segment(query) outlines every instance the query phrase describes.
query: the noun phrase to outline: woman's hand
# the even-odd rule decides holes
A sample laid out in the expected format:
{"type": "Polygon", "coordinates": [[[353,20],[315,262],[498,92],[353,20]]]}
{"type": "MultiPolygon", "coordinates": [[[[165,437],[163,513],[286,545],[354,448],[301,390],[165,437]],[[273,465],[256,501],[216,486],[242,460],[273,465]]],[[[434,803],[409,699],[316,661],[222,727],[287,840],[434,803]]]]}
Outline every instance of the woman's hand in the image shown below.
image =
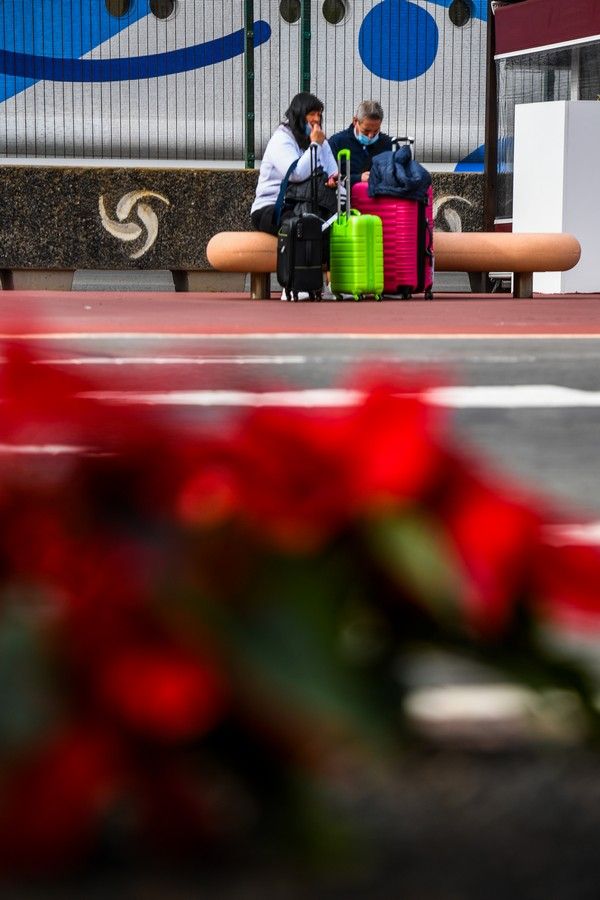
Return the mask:
{"type": "Polygon", "coordinates": [[[331,175],[330,175],[325,185],[329,188],[335,188],[339,179],[339,173],[335,173],[331,175]]]}
{"type": "Polygon", "coordinates": [[[314,124],[311,131],[310,137],[311,143],[314,142],[319,143],[317,144],[322,145],[326,138],[325,132],[322,129],[319,124],[314,124]]]}

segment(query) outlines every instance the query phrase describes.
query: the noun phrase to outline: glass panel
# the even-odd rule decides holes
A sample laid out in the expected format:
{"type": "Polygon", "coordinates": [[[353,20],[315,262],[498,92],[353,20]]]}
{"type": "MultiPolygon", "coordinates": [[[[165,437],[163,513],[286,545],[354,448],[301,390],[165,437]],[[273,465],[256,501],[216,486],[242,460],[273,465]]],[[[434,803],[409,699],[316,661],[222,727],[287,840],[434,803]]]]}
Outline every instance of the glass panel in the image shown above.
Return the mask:
{"type": "Polygon", "coordinates": [[[517,104],[570,99],[572,55],[572,49],[559,49],[504,59],[497,61],[498,135],[497,205],[495,214],[499,218],[511,218],[512,206],[515,108],[517,104]]]}
{"type": "Polygon", "coordinates": [[[596,100],[600,98],[600,42],[595,44],[587,45],[580,48],[580,70],[579,74],[580,94],[580,99],[585,100],[596,100]]]}

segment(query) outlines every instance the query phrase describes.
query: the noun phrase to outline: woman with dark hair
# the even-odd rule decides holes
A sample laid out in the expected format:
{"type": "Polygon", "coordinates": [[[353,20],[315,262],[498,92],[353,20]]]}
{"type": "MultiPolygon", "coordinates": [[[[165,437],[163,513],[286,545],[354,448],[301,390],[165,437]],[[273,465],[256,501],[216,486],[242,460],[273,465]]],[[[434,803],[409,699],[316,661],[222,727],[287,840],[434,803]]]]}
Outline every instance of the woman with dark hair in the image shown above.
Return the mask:
{"type": "Polygon", "coordinates": [[[288,178],[290,182],[301,182],[309,178],[311,173],[310,146],[317,145],[317,162],[329,177],[326,185],[334,188],[337,181],[337,166],[322,127],[323,103],[315,96],[307,92],[301,92],[293,98],[282,122],[269,140],[261,164],[256,194],[251,210],[251,219],[256,230],[276,235],[279,225],[274,216],[276,204],[282,182],[292,163],[297,160],[297,165],[288,178]]]}

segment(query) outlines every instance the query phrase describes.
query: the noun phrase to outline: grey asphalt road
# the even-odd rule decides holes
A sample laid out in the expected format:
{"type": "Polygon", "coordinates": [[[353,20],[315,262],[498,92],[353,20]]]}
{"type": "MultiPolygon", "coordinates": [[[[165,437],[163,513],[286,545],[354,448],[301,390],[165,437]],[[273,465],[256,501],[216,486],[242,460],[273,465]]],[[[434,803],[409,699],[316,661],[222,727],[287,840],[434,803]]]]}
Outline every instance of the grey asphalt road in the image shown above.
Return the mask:
{"type": "MultiPolygon", "coordinates": [[[[530,405],[513,404],[510,391],[499,407],[486,404],[485,396],[476,408],[452,408],[451,423],[458,440],[480,450],[503,471],[560,503],[575,522],[600,516],[600,406],[594,406],[594,392],[600,392],[600,338],[481,338],[405,339],[351,338],[341,335],[337,338],[312,336],[226,337],[163,338],[149,337],[74,337],[66,342],[52,341],[47,348],[59,349],[86,377],[102,379],[103,386],[111,389],[142,392],[239,390],[252,391],[326,388],[347,383],[359,367],[388,374],[393,364],[428,374],[457,386],[557,386],[585,392],[585,405],[572,405],[569,396],[552,406],[537,400],[530,405]]],[[[189,419],[221,414],[217,408],[185,406],[174,409],[175,415],[189,419]]]]}

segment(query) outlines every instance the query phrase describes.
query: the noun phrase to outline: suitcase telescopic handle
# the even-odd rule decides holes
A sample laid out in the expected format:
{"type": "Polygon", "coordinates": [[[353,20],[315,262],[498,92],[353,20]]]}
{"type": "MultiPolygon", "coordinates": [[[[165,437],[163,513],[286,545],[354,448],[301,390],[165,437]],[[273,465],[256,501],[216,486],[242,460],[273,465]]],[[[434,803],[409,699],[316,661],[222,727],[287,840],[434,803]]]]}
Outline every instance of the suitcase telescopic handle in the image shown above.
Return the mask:
{"type": "Polygon", "coordinates": [[[318,161],[318,148],[316,144],[311,144],[310,147],[311,171],[311,199],[312,211],[314,215],[318,215],[319,211],[318,202],[317,173],[318,161]]]}
{"type": "Polygon", "coordinates": [[[344,211],[348,220],[350,216],[351,200],[350,165],[350,159],[351,155],[349,149],[341,149],[338,153],[338,165],[339,171],[337,196],[338,206],[338,221],[341,220],[344,211]],[[342,187],[345,187],[345,194],[344,209],[342,209],[342,187]]]}
{"type": "Polygon", "coordinates": [[[413,137],[407,136],[399,136],[392,139],[392,146],[397,149],[402,144],[407,144],[411,149],[411,155],[413,150],[415,141],[413,137]]]}

